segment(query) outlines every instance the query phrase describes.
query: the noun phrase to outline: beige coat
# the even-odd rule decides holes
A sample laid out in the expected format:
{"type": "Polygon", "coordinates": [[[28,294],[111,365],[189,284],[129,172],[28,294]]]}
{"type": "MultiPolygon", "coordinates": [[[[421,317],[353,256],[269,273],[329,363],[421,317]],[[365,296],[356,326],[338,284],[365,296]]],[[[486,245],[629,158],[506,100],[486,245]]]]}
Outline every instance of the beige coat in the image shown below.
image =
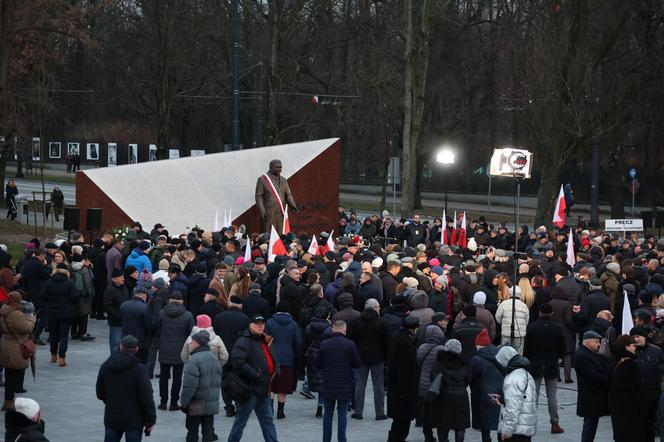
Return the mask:
{"type": "Polygon", "coordinates": [[[17,309],[9,305],[4,305],[0,310],[0,326],[2,330],[2,338],[0,342],[0,364],[4,367],[18,370],[27,368],[30,362],[23,358],[20,346],[20,344],[29,340],[35,324],[36,319],[34,315],[27,316],[17,309]]]}
{"type": "Polygon", "coordinates": [[[212,353],[219,361],[220,365],[223,367],[228,360],[229,354],[222,340],[214,331],[212,327],[200,328],[198,326],[194,326],[181,351],[181,360],[186,363],[188,361],[192,351],[192,336],[202,330],[206,330],[210,336],[209,346],[212,353]]]}

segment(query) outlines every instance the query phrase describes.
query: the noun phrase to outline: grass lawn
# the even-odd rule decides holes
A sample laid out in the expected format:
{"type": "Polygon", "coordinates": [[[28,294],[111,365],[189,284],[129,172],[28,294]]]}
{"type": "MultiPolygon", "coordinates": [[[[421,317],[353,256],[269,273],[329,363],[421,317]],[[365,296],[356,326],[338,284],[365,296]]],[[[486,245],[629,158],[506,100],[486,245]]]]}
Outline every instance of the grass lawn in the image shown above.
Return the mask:
{"type": "Polygon", "coordinates": [[[0,219],[0,243],[7,245],[8,251],[14,259],[14,264],[23,252],[25,243],[29,242],[34,237],[40,239],[42,247],[48,240],[52,240],[62,230],[53,230],[49,227],[44,231],[43,227],[39,226],[36,228],[32,225],[26,225],[14,222],[4,219],[5,211],[0,209],[0,213],[3,215],[3,219],[0,219]]]}

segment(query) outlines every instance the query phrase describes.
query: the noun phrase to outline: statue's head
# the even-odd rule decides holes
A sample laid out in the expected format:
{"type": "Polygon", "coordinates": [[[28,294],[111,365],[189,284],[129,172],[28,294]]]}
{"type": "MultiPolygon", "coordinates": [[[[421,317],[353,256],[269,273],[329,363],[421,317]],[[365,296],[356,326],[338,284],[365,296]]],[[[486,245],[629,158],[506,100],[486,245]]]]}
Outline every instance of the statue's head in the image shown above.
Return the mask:
{"type": "Polygon", "coordinates": [[[282,168],[282,163],[279,159],[275,159],[269,162],[269,172],[275,175],[280,175],[282,168]]]}

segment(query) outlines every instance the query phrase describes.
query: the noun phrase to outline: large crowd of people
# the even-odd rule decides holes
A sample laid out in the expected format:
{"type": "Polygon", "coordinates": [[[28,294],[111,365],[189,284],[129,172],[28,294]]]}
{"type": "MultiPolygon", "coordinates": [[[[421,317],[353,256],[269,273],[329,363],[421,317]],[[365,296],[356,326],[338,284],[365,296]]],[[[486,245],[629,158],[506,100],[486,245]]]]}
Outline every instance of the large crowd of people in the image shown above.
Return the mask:
{"type": "Polygon", "coordinates": [[[280,236],[287,253],[269,259],[269,235],[245,232],[244,226],[229,226],[216,233],[199,230],[172,235],[161,223],[146,232],[140,223],[90,238],[75,233],[72,242],[31,240],[22,256],[11,256],[0,246],[0,364],[3,368],[6,440],[46,440],[37,402],[24,397],[23,377],[35,354],[49,350],[54,370],[67,370],[68,340],[93,341],[87,327],[89,318],[107,321],[109,357],[100,368],[96,384],[97,398],[105,403],[105,441],[138,441],[157,425],[157,410],[186,412],[186,441],[216,441],[225,430],[229,442],[239,441],[253,411],[266,441],[278,441],[274,419],[288,419],[287,397],[297,391],[312,402],[311,414],[322,419],[322,441],[331,441],[336,409],[338,441],[345,441],[347,419],[391,419],[388,442],[404,441],[413,431],[422,431],[426,441],[464,440],[466,429],[481,430],[482,440],[528,441],[538,431],[560,434],[564,426],[581,424],[559,421],[557,397],[558,383],[578,384],[577,415],[582,419],[582,442],[594,440],[600,416],[610,416],[615,441],[652,441],[659,432],[656,416],[664,411],[661,383],[664,357],[664,240],[636,233],[613,235],[582,225],[553,230],[520,226],[511,233],[504,224],[490,225],[483,218],[467,220],[462,242],[457,219],[392,219],[387,211],[362,220],[340,207],[339,222],[330,233],[320,232],[313,248],[311,234],[294,232],[280,236]],[[537,405],[542,388],[546,393],[550,422],[537,422],[537,405]],[[215,428],[214,417],[223,406],[226,416],[235,418],[231,429],[215,428]],[[373,385],[373,411],[364,406],[369,375],[373,385]],[[158,405],[149,379],[159,376],[158,405]],[[572,240],[573,258],[567,251],[572,240]]]}

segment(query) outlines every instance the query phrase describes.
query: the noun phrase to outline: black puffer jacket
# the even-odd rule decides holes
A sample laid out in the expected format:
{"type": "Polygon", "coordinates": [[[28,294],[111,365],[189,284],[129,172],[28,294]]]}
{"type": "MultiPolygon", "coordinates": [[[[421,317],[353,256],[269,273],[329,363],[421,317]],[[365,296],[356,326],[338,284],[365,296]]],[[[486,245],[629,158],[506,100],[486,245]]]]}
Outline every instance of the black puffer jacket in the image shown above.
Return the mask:
{"type": "Polygon", "coordinates": [[[183,365],[180,355],[182,348],[190,334],[192,329],[195,324],[193,316],[190,312],[186,310],[183,304],[172,302],[164,307],[159,313],[157,324],[157,328],[159,335],[159,360],[160,364],[183,365]]]}
{"type": "Polygon", "coordinates": [[[355,341],[361,360],[361,365],[373,365],[386,362],[387,351],[389,340],[386,325],[374,309],[365,309],[361,314],[354,322],[351,328],[352,332],[350,337],[355,341]]]}
{"type": "Polygon", "coordinates": [[[44,435],[45,428],[44,421],[41,420],[37,423],[29,419],[24,415],[13,410],[8,410],[5,416],[5,427],[6,431],[4,440],[14,442],[48,442],[48,439],[44,435]]]}
{"type": "Polygon", "coordinates": [[[156,411],[153,396],[152,386],[148,377],[147,368],[137,360],[133,354],[122,352],[115,352],[105,361],[100,368],[96,384],[96,397],[105,403],[104,423],[105,427],[121,430],[142,430],[145,426],[150,427],[156,422],[156,411]]]}
{"type": "MultiPolygon", "coordinates": [[[[231,354],[231,358],[233,366],[233,370],[238,372],[252,387],[252,392],[265,396],[268,394],[272,378],[269,374],[267,359],[262,347],[262,343],[268,339],[265,335],[253,335],[249,330],[245,330],[237,340],[231,354]]],[[[275,374],[278,370],[278,363],[274,356],[270,351],[275,368],[275,374]]]]}
{"type": "Polygon", "coordinates": [[[51,277],[44,285],[40,297],[45,303],[48,317],[54,319],[72,319],[77,316],[76,309],[79,296],[73,281],[69,277],[69,271],[62,269],[56,269],[51,277]]]}
{"type": "Polygon", "coordinates": [[[129,294],[126,287],[124,285],[118,286],[111,281],[107,286],[103,298],[104,311],[108,314],[108,325],[111,327],[121,327],[122,323],[120,312],[120,307],[124,302],[129,300],[129,294]]]}

